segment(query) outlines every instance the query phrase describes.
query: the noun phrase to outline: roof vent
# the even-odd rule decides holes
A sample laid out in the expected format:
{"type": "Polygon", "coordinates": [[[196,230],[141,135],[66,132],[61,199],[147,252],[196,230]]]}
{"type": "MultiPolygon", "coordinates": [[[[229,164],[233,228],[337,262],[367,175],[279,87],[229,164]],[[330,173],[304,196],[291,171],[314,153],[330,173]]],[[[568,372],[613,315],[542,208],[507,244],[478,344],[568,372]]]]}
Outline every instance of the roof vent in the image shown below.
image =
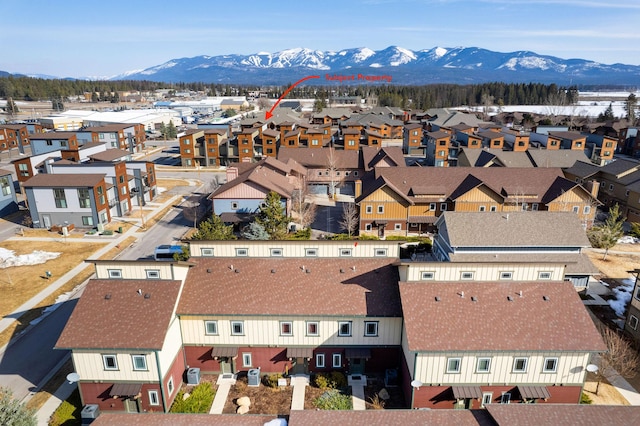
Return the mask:
{"type": "Polygon", "coordinates": [[[142,295],[142,289],[139,288],[137,291],[138,296],[139,295],[142,295]]]}
{"type": "Polygon", "coordinates": [[[523,293],[521,289],[518,293],[519,297],[522,298],[523,297],[523,293]]]}
{"type": "Polygon", "coordinates": [[[151,298],[151,294],[149,293],[145,293],[144,297],[145,299],[149,299],[151,298]]]}
{"type": "Polygon", "coordinates": [[[236,274],[240,272],[239,269],[235,269],[234,271],[236,274]]]}
{"type": "Polygon", "coordinates": [[[513,301],[513,297],[511,296],[507,296],[507,300],[509,301],[513,301]]]}
{"type": "Polygon", "coordinates": [[[211,268],[207,268],[206,272],[209,273],[213,272],[212,271],[211,268]]]}
{"type": "Polygon", "coordinates": [[[464,298],[464,291],[461,291],[459,294],[461,298],[464,298]]]}
{"type": "Polygon", "coordinates": [[[342,267],[340,270],[340,273],[345,273],[345,271],[342,267]]]}
{"type": "Polygon", "coordinates": [[[277,271],[275,269],[271,269],[271,273],[273,274],[277,271]]]}
{"type": "Polygon", "coordinates": [[[311,273],[310,269],[306,269],[305,271],[307,274],[311,273]]]}
{"type": "Polygon", "coordinates": [[[544,295],[543,296],[543,300],[545,301],[549,301],[550,299],[548,296],[544,295]]]}
{"type": "Polygon", "coordinates": [[[356,266],[355,265],[350,268],[354,271],[356,271],[356,266]]]}
{"type": "Polygon", "coordinates": [[[299,268],[304,271],[306,269],[304,265],[303,265],[299,268]]]}
{"type": "Polygon", "coordinates": [[[438,296],[435,296],[435,301],[438,302],[442,299],[438,296]]]}
{"type": "Polygon", "coordinates": [[[231,270],[234,270],[234,267],[232,263],[229,267],[231,270]]]}
{"type": "Polygon", "coordinates": [[[104,297],[105,300],[110,300],[111,298],[111,293],[107,293],[104,297]]]}
{"type": "Polygon", "coordinates": [[[471,301],[476,302],[478,301],[476,300],[478,300],[476,296],[471,296],[471,301]]]}

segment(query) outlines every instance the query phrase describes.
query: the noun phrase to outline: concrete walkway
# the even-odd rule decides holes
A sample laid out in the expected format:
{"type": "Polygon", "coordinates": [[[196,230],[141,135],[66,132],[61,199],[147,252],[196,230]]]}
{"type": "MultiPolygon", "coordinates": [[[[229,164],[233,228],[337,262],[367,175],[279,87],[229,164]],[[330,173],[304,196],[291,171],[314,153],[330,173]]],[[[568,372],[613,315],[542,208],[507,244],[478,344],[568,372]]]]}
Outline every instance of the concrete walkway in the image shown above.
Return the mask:
{"type": "Polygon", "coordinates": [[[228,395],[230,391],[231,385],[230,383],[223,383],[218,386],[209,414],[222,414],[228,395]]]}
{"type": "Polygon", "coordinates": [[[290,384],[293,388],[293,392],[291,404],[291,410],[304,410],[304,406],[306,386],[310,385],[309,384],[309,376],[303,375],[297,375],[292,377],[291,375],[290,384]]]}
{"type": "Polygon", "coordinates": [[[359,374],[351,375],[347,377],[348,381],[348,385],[351,386],[352,392],[352,406],[353,410],[366,410],[365,396],[364,389],[367,383],[367,376],[359,374]]]}

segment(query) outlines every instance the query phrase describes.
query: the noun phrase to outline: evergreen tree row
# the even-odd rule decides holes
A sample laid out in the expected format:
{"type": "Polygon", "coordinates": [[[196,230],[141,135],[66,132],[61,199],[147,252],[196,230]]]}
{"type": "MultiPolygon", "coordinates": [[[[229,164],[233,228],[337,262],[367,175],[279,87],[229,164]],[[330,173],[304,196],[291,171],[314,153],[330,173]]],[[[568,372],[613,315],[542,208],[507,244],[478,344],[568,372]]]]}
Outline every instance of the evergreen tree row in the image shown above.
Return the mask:
{"type": "MultiPolygon", "coordinates": [[[[378,97],[378,105],[417,109],[439,108],[466,105],[470,106],[487,105],[567,105],[576,102],[578,97],[578,87],[563,88],[553,84],[547,85],[539,83],[507,83],[496,82],[470,85],[439,84],[416,86],[379,85],[305,86],[296,86],[288,97],[293,98],[305,98],[328,99],[330,105],[332,97],[345,96],[359,96],[363,98],[374,95],[378,97]]],[[[267,93],[270,98],[278,98],[291,85],[267,87],[196,83],[166,83],[132,80],[102,81],[46,79],[10,76],[0,78],[0,98],[19,100],[63,100],[69,97],[91,93],[94,102],[107,100],[113,102],[118,102],[117,92],[128,91],[148,92],[160,89],[171,89],[171,93],[187,90],[203,92],[210,96],[240,96],[259,90],[267,93]]]]}

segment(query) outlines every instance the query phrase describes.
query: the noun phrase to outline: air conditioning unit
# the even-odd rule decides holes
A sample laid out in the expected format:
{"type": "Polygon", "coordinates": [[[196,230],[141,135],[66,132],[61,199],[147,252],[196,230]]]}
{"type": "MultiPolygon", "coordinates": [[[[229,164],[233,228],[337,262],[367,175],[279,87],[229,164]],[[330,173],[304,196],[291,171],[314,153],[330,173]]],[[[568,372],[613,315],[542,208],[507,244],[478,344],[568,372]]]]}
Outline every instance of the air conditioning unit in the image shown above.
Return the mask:
{"type": "Polygon", "coordinates": [[[98,404],[86,404],[81,411],[81,422],[83,425],[90,424],[100,415],[100,410],[98,404]]]}
{"type": "Polygon", "coordinates": [[[200,382],[200,368],[189,368],[187,371],[187,384],[192,385],[198,385],[200,382]]]}

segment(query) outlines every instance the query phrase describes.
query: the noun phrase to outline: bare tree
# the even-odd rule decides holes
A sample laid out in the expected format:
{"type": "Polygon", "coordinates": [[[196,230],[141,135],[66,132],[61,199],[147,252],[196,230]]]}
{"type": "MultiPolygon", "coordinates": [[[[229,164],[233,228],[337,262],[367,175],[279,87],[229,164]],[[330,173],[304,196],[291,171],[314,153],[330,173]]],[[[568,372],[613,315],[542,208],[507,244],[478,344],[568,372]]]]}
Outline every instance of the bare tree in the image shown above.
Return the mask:
{"type": "Polygon", "coordinates": [[[292,218],[303,228],[307,228],[314,222],[317,210],[316,204],[308,201],[307,194],[308,196],[308,190],[305,184],[299,188],[294,190],[292,194],[292,218]]]}
{"type": "Polygon", "coordinates": [[[339,180],[336,172],[338,169],[338,156],[336,155],[334,147],[328,147],[327,156],[327,169],[329,173],[330,178],[329,197],[334,199],[339,180]]]}
{"type": "Polygon", "coordinates": [[[598,382],[595,393],[598,394],[598,390],[602,375],[611,380],[616,377],[620,376],[626,378],[634,377],[640,366],[640,356],[628,340],[617,331],[600,323],[597,326],[608,349],[605,353],[601,354],[599,358],[598,382]]]}
{"type": "Polygon", "coordinates": [[[271,103],[268,98],[264,97],[260,97],[256,100],[256,104],[260,110],[263,110],[271,108],[271,103]]]}
{"type": "Polygon", "coordinates": [[[348,233],[349,238],[351,237],[353,232],[355,232],[358,226],[359,221],[358,212],[355,203],[343,203],[343,211],[341,219],[339,222],[340,227],[348,233]]]}

